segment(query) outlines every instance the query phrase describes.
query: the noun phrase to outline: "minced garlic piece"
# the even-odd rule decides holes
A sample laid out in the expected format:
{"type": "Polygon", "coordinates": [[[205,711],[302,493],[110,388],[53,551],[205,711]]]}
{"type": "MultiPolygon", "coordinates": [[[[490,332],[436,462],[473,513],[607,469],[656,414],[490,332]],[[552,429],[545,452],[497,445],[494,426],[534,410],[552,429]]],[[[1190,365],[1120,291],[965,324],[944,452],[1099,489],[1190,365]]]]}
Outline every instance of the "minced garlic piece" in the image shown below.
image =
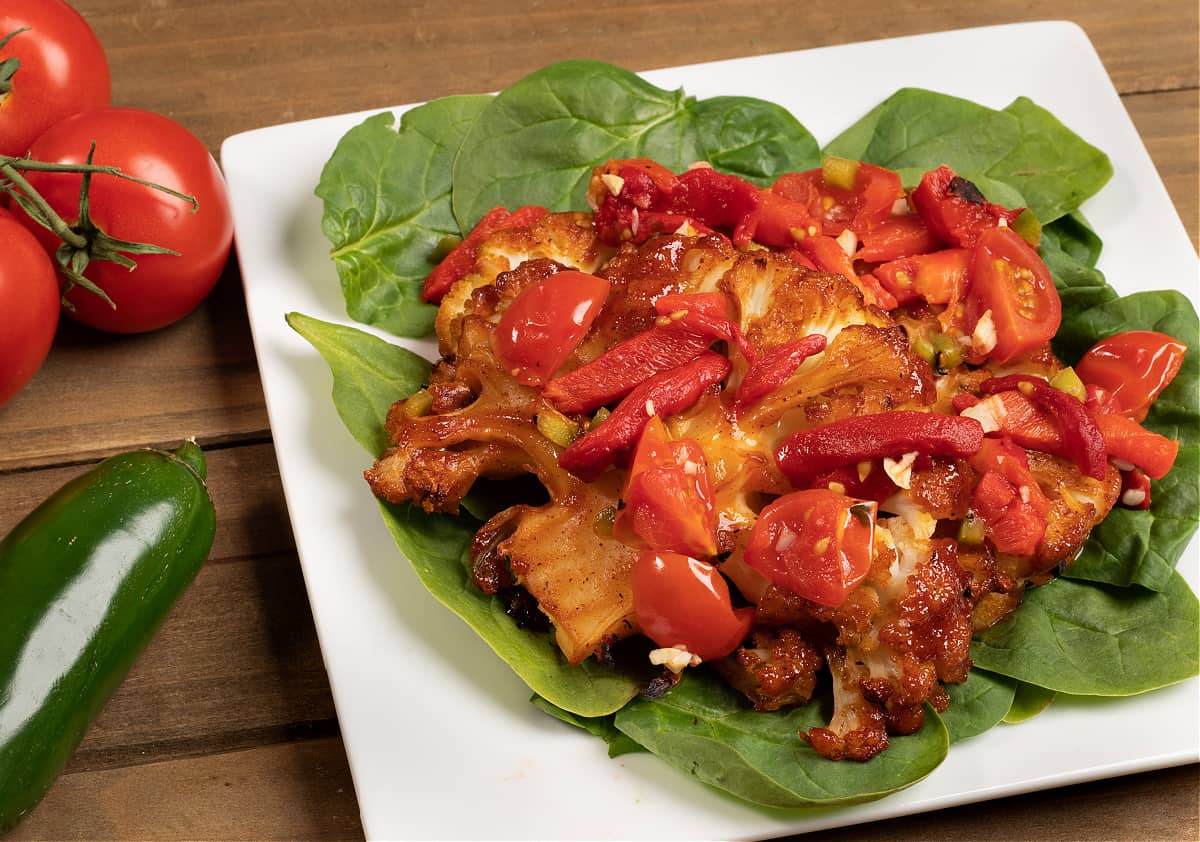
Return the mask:
{"type": "Polygon", "coordinates": [[[685,668],[698,666],[702,662],[699,656],[690,653],[683,645],[654,649],[649,654],[650,663],[657,666],[664,665],[676,675],[680,674],[685,668]]]}
{"type": "Polygon", "coordinates": [[[883,460],[883,466],[885,471],[894,484],[903,489],[909,489],[911,485],[911,477],[912,467],[918,455],[918,451],[912,451],[904,454],[897,460],[886,456],[883,460]]]}

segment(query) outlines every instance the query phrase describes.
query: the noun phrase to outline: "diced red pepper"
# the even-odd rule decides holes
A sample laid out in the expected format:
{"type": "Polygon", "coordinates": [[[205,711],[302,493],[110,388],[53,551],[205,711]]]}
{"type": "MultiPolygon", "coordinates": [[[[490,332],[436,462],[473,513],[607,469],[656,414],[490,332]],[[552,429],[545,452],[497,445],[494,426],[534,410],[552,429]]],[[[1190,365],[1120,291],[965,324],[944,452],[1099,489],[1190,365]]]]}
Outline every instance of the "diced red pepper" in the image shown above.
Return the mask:
{"type": "Polygon", "coordinates": [[[982,476],[972,495],[972,509],[984,522],[988,538],[999,551],[1019,555],[1033,555],[1044,536],[1050,504],[1030,471],[1025,452],[1008,438],[986,438],[979,450],[970,460],[972,465],[982,476]]]}
{"type": "Polygon", "coordinates": [[[972,418],[914,411],[895,411],[849,418],[820,427],[794,433],[776,450],[776,458],[783,473],[795,487],[806,487],[818,475],[839,467],[881,457],[897,457],[912,450],[925,454],[964,458],[976,453],[983,441],[982,425],[972,418]]]}
{"type": "Polygon", "coordinates": [[[806,236],[797,241],[796,248],[811,259],[817,269],[834,274],[839,274],[853,282],[863,294],[865,303],[889,310],[897,306],[896,298],[885,290],[873,276],[867,274],[860,278],[854,270],[852,261],[840,244],[835,238],[821,234],[806,236]]]}
{"type": "Polygon", "coordinates": [[[1148,510],[1151,505],[1151,490],[1150,481],[1146,474],[1136,468],[1132,470],[1122,472],[1122,486],[1118,501],[1123,507],[1136,510],[1148,510]]]}
{"type": "Polygon", "coordinates": [[[751,406],[784,384],[807,358],[823,351],[826,345],[826,337],[820,334],[812,334],[795,340],[771,347],[753,361],[738,388],[733,400],[735,411],[751,406]]]}
{"type": "Polygon", "coordinates": [[[980,386],[980,393],[987,395],[1014,390],[1019,391],[1048,413],[1057,426],[1062,438],[1061,448],[1055,452],[1073,461],[1084,475],[1097,479],[1103,479],[1107,469],[1105,437],[1080,401],[1040,379],[1027,375],[1015,374],[984,381],[980,386]]]}
{"type": "Polygon", "coordinates": [[[478,250],[483,241],[497,231],[530,225],[548,213],[547,208],[536,206],[526,206],[510,213],[500,205],[489,211],[472,230],[434,269],[423,282],[422,300],[437,304],[454,284],[473,269],[478,256],[478,250]]]}
{"type": "Polygon", "coordinates": [[[706,350],[698,357],[685,364],[657,374],[635,387],[603,422],[567,447],[559,457],[559,466],[586,481],[593,481],[613,462],[632,447],[652,415],[668,416],[676,414],[694,404],[708,387],[721,381],[729,373],[730,365],[726,357],[706,350]]]}
{"type": "Polygon", "coordinates": [[[957,247],[973,247],[983,231],[999,226],[1001,219],[1010,228],[1023,209],[1009,210],[987,201],[973,183],[960,177],[950,167],[942,166],[935,170],[925,173],[918,187],[913,191],[910,201],[935,237],[947,245],[957,247]]]}

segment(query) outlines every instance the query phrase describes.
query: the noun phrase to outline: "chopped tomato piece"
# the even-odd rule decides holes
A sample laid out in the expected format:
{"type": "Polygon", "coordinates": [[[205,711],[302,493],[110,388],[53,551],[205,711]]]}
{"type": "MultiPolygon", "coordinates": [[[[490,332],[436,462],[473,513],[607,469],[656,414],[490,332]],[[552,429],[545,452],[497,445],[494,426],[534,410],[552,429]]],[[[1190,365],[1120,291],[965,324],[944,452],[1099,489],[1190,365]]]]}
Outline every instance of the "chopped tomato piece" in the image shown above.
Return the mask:
{"type": "Polygon", "coordinates": [[[646,551],[634,562],[632,578],[634,612],[641,631],[661,647],[681,647],[705,661],[715,660],[731,653],[745,638],[752,623],[753,608],[733,608],[728,586],[718,570],[709,563],[676,553],[646,551]]]}
{"type": "Polygon", "coordinates": [[[925,174],[917,188],[913,191],[910,201],[935,237],[947,245],[958,247],[973,247],[983,232],[996,228],[1002,220],[1006,226],[1011,226],[1023,209],[1009,210],[987,201],[973,183],[960,177],[949,167],[943,166],[925,174]]]}
{"type": "Polygon", "coordinates": [[[1127,331],[1102,340],[1086,352],[1075,367],[1076,372],[1085,384],[1101,387],[1120,405],[1123,414],[1138,422],[1144,419],[1152,403],[1170,383],[1179,371],[1187,349],[1185,345],[1172,337],[1153,331],[1127,331]]]}
{"type": "Polygon", "coordinates": [[[661,418],[654,415],[646,424],[636,449],[623,497],[624,506],[617,515],[613,533],[627,543],[645,546],[653,550],[676,552],[698,558],[716,555],[716,515],[713,503],[713,490],[705,456],[698,443],[689,439],[672,441],[661,418]]]}
{"type": "Polygon", "coordinates": [[[609,291],[609,281],[595,276],[572,270],[565,270],[552,275],[522,290],[504,312],[493,335],[497,356],[517,380],[528,385],[540,385],[553,375],[580,343],[604,305],[609,291]]]}
{"type": "Polygon", "coordinates": [[[425,279],[422,294],[422,301],[438,303],[454,284],[472,270],[478,255],[478,250],[483,241],[497,231],[530,225],[548,213],[547,208],[536,206],[525,206],[511,213],[501,206],[497,206],[488,212],[471,231],[439,264],[425,279]]]}
{"type": "Polygon", "coordinates": [[[877,504],[872,501],[857,500],[827,489],[810,489],[783,495],[763,509],[751,530],[744,557],[747,564],[762,574],[776,586],[816,603],[832,607],[840,606],[849,592],[866,577],[871,565],[877,504]]]}
{"type": "Polygon", "coordinates": [[[851,258],[834,237],[818,234],[813,236],[805,236],[797,241],[796,248],[811,259],[817,269],[833,274],[839,274],[853,282],[863,294],[865,303],[889,310],[897,306],[896,300],[870,273],[860,277],[854,270],[851,258]]]}
{"type": "Polygon", "coordinates": [[[908,256],[931,253],[938,249],[940,242],[929,230],[920,215],[913,213],[888,218],[871,230],[861,235],[862,245],[855,258],[868,262],[885,262],[908,256]]]}
{"type": "Polygon", "coordinates": [[[984,522],[987,535],[998,551],[1018,555],[1033,555],[1045,535],[1049,502],[1031,474],[1025,452],[1007,437],[985,439],[982,447],[970,460],[971,464],[982,476],[972,495],[972,509],[984,522]]]}
{"type": "Polygon", "coordinates": [[[831,184],[826,180],[824,170],[817,169],[801,173],[792,173],[781,176],[770,189],[772,193],[807,206],[810,218],[818,220],[825,235],[835,237],[847,228],[862,236],[882,225],[889,216],[896,200],[903,197],[904,191],[898,174],[890,170],[870,164],[846,161],[841,170],[853,169],[853,186],[850,190],[845,185],[831,184]]]}
{"type": "Polygon", "coordinates": [[[1061,302],[1049,272],[1035,250],[1010,228],[992,228],[981,232],[971,257],[968,302],[974,313],[973,324],[989,311],[995,331],[995,346],[987,355],[1001,363],[1046,344],[1057,332],[1061,321],[1061,302]]]}
{"type": "Polygon", "coordinates": [[[971,252],[966,249],[947,249],[926,254],[918,254],[891,261],[875,268],[873,273],[887,290],[902,304],[921,298],[930,304],[951,304],[962,299],[967,288],[971,252]]]}

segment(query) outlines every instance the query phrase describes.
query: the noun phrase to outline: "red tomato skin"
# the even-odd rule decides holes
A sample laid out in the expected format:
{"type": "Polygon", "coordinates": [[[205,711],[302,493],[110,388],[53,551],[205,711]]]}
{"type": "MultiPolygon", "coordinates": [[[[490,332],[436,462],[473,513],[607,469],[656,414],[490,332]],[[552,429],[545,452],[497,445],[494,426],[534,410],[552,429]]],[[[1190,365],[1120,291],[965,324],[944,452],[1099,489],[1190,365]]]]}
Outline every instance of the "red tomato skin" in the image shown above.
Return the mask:
{"type": "Polygon", "coordinates": [[[1001,364],[1043,345],[1057,333],[1061,320],[1061,302],[1049,272],[1035,250],[1010,228],[997,227],[984,230],[979,236],[971,256],[967,297],[969,309],[974,311],[970,321],[972,327],[987,310],[991,311],[998,342],[988,356],[1001,364]]]}
{"type": "Polygon", "coordinates": [[[785,494],[763,509],[751,530],[744,557],[746,562],[777,586],[818,604],[839,607],[849,592],[865,578],[870,569],[877,503],[848,497],[822,487],[785,494]]]}
{"type": "Polygon", "coordinates": [[[39,243],[12,215],[0,208],[0,308],[0,407],[6,403],[25,386],[42,364],[51,346],[58,325],[59,293],[54,267],[39,243]]]}
{"type": "Polygon", "coordinates": [[[0,52],[0,59],[17,58],[21,63],[12,79],[12,88],[0,104],[0,155],[23,156],[37,137],[55,123],[78,112],[108,106],[111,100],[111,86],[109,68],[102,46],[87,22],[63,0],[6,0],[0,7],[0,39],[24,26],[30,28],[11,39],[0,52]]]}
{"type": "MultiPolygon", "coordinates": [[[[66,297],[75,308],[67,314],[84,324],[114,333],[137,333],[158,329],[187,315],[202,302],[219,278],[230,252],[233,229],[223,177],[207,148],[186,129],[163,115],[132,108],[109,108],[80,113],[58,123],[34,142],[30,154],[41,161],[84,164],[91,141],[96,141],[95,164],[114,165],[126,172],[195,197],[199,207],[194,213],[189,203],[156,190],[103,174],[92,177],[89,210],[94,224],[116,239],[153,244],[177,251],[178,255],[134,255],[138,267],[132,271],[114,263],[93,260],[84,274],[112,297],[116,310],[88,291],[76,287],[66,297]]],[[[81,175],[72,173],[30,173],[26,178],[70,225],[77,221],[81,175]]],[[[52,256],[60,244],[56,237],[22,213],[18,216],[52,256]]]]}
{"type": "Polygon", "coordinates": [[[715,660],[731,653],[748,634],[754,611],[748,608],[733,609],[728,586],[714,565],[677,553],[645,551],[634,563],[632,574],[634,612],[641,632],[661,647],[683,647],[705,661],[715,660]]]}
{"type": "Polygon", "coordinates": [[[1117,402],[1123,414],[1137,421],[1144,419],[1151,405],[1174,378],[1182,364],[1187,346],[1170,336],[1154,331],[1127,331],[1103,339],[1086,352],[1074,368],[1084,383],[1102,388],[1117,402]]]}
{"type": "Polygon", "coordinates": [[[503,314],[494,333],[495,348],[498,356],[517,380],[528,385],[541,386],[554,374],[580,342],[603,307],[609,291],[609,282],[601,278],[573,270],[566,270],[552,275],[522,290],[503,314]]]}

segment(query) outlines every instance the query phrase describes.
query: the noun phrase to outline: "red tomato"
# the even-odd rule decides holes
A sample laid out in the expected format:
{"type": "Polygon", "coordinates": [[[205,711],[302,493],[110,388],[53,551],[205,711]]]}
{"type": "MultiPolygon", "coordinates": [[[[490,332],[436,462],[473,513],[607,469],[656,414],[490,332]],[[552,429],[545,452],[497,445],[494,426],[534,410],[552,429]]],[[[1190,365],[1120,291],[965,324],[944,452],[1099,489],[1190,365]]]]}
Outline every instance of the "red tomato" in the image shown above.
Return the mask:
{"type": "MultiPolygon", "coordinates": [[[[94,224],[113,238],[157,245],[180,253],[133,255],[138,267],[132,271],[111,261],[91,261],[84,275],[107,293],[117,307],[112,308],[98,296],[76,287],[66,297],[75,308],[67,314],[90,326],[117,333],[135,333],[157,329],[178,320],[198,306],[218,280],[228,256],[232,240],[232,224],[223,178],[208,150],[194,135],[167,117],[138,109],[106,108],[77,114],[58,123],[35,141],[30,154],[39,161],[84,164],[92,141],[97,144],[93,163],[120,167],[122,171],[195,197],[199,208],[193,212],[189,203],[156,190],[108,175],[94,175],[90,190],[90,216],[94,224]]],[[[29,173],[28,181],[71,226],[77,222],[81,176],[75,173],[29,173]]],[[[60,243],[56,237],[22,213],[18,216],[53,256],[60,243]]]]}
{"type": "Polygon", "coordinates": [[[614,527],[620,539],[658,551],[679,552],[696,558],[716,555],[716,515],[713,502],[713,491],[704,453],[696,442],[689,439],[672,441],[660,416],[651,416],[642,432],[633,460],[623,498],[625,505],[618,514],[614,527]]]}
{"type": "Polygon", "coordinates": [[[609,291],[609,282],[596,276],[568,269],[523,289],[503,314],[494,334],[496,353],[515,378],[528,385],[541,385],[554,374],[580,342],[603,307],[609,291]]]}
{"type": "Polygon", "coordinates": [[[824,235],[835,237],[847,228],[862,236],[882,225],[888,217],[895,202],[904,195],[899,175],[892,171],[871,164],[859,163],[854,174],[854,188],[850,190],[828,184],[821,169],[782,175],[772,187],[771,192],[790,200],[807,205],[811,216],[820,221],[824,235]]]}
{"type": "Polygon", "coordinates": [[[988,538],[999,551],[1019,555],[1033,555],[1046,532],[1049,502],[1030,472],[1026,452],[1005,435],[999,438],[985,438],[982,446],[970,460],[972,467],[982,475],[972,495],[972,510],[983,520],[988,538]]]}
{"type": "Polygon", "coordinates": [[[980,234],[971,258],[968,302],[974,306],[977,317],[989,310],[996,330],[996,345],[988,356],[1002,363],[1045,344],[1057,333],[1061,319],[1061,302],[1049,272],[1035,250],[1015,232],[1008,228],[990,228],[980,234]]]}
{"type": "Polygon", "coordinates": [[[745,561],[774,584],[813,602],[832,607],[840,606],[849,592],[866,577],[871,564],[877,503],[848,497],[826,489],[811,489],[791,493],[779,498],[763,509],[751,530],[745,553],[745,561]]]}
{"type": "Polygon", "coordinates": [[[862,235],[862,245],[855,258],[868,262],[890,261],[903,257],[933,252],[939,247],[940,243],[929,230],[919,215],[913,214],[889,217],[872,230],[862,235]]]}
{"type": "Polygon", "coordinates": [[[14,396],[33,376],[44,360],[50,348],[58,324],[59,296],[54,267],[37,240],[10,214],[0,209],[0,303],[0,407],[14,396]]]}
{"type": "Polygon", "coordinates": [[[987,201],[973,183],[956,175],[949,167],[943,166],[925,174],[917,188],[913,191],[910,201],[933,234],[946,245],[958,247],[972,247],[984,231],[995,229],[1002,219],[1009,227],[1021,213],[1020,209],[1009,210],[987,201]]]}
{"type": "Polygon", "coordinates": [[[16,32],[0,50],[0,155],[23,156],[36,137],[56,122],[81,111],[108,106],[111,97],[109,68],[101,45],[86,21],[63,0],[6,0],[0,7],[0,40],[16,32]],[[16,66],[3,64],[14,59],[20,63],[16,66]]]}
{"type": "Polygon", "coordinates": [[[931,304],[948,304],[960,300],[967,286],[968,274],[971,252],[966,249],[945,249],[934,253],[914,255],[891,261],[875,268],[873,272],[883,286],[901,303],[922,299],[931,304]]]}
{"type": "Polygon", "coordinates": [[[1152,403],[1174,378],[1183,362],[1187,346],[1171,337],[1154,331],[1127,331],[1102,340],[1085,353],[1075,367],[1076,372],[1085,383],[1103,388],[1120,405],[1123,414],[1138,421],[1143,420],[1152,403]]]}
{"type": "Polygon", "coordinates": [[[661,647],[682,647],[706,661],[722,658],[732,652],[748,634],[754,611],[749,608],[733,609],[728,587],[724,579],[713,565],[676,553],[657,553],[649,551],[641,554],[634,564],[632,578],[634,611],[641,631],[661,647]]]}

